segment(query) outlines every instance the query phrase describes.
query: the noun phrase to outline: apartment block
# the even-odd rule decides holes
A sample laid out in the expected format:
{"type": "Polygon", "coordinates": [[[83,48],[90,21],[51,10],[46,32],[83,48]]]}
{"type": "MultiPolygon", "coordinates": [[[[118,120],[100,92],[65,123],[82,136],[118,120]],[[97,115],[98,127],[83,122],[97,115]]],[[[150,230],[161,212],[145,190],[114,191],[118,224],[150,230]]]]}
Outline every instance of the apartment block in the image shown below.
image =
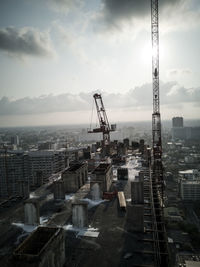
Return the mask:
{"type": "Polygon", "coordinates": [[[54,173],[56,173],[63,170],[67,167],[68,167],[68,159],[66,155],[66,149],[62,149],[58,150],[49,150],[31,151],[28,153],[29,157],[30,178],[30,183],[33,185],[37,183],[37,176],[38,172],[42,173],[43,179],[44,181],[54,173]]]}
{"type": "Polygon", "coordinates": [[[29,162],[27,154],[22,151],[23,152],[19,152],[2,150],[0,152],[0,198],[6,198],[9,196],[19,195],[23,197],[27,194],[22,195],[24,190],[22,189],[27,188],[28,191],[29,175],[29,162]]]}

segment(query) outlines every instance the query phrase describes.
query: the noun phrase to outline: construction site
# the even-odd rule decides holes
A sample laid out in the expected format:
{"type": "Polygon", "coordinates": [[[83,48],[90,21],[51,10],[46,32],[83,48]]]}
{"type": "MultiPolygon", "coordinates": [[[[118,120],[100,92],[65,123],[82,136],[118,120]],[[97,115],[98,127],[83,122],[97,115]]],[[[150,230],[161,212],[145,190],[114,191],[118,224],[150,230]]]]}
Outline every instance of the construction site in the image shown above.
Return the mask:
{"type": "Polygon", "coordinates": [[[117,140],[111,141],[110,135],[117,129],[115,124],[110,125],[101,94],[95,93],[93,96],[99,124],[98,128],[89,129],[88,133],[102,133],[102,142],[98,143],[92,160],[90,154],[90,150],[85,151],[85,159],[80,161],[77,154],[75,159],[66,167],[44,182],[39,183],[37,189],[31,191],[28,195],[24,193],[19,196],[11,197],[0,203],[0,230],[1,234],[0,245],[0,267],[24,266],[31,267],[68,267],[119,266],[123,267],[134,266],[146,267],[173,266],[168,247],[168,240],[164,220],[164,187],[162,157],[162,142],[159,89],[159,19],[158,0],[151,0],[151,20],[152,54],[152,90],[153,102],[152,125],[152,144],[147,144],[145,140],[140,140],[135,147],[130,145],[128,138],[121,142],[117,140]]]}

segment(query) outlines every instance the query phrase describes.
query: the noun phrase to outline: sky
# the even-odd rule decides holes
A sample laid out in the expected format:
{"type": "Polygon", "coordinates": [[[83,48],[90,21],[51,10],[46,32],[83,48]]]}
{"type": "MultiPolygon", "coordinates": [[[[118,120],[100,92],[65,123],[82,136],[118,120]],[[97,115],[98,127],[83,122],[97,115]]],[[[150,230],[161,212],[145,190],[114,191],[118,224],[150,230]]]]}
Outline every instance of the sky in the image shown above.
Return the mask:
{"type": "MultiPolygon", "coordinates": [[[[90,123],[93,106],[93,93],[101,93],[108,115],[110,122],[151,120],[152,112],[151,29],[151,9],[150,0],[28,0],[0,0],[0,127],[13,126],[26,126],[41,125],[90,123]]],[[[200,70],[199,66],[200,58],[199,46],[200,40],[200,0],[159,0],[160,55],[160,95],[161,119],[170,119],[174,116],[182,116],[187,119],[200,119],[200,70]]]]}

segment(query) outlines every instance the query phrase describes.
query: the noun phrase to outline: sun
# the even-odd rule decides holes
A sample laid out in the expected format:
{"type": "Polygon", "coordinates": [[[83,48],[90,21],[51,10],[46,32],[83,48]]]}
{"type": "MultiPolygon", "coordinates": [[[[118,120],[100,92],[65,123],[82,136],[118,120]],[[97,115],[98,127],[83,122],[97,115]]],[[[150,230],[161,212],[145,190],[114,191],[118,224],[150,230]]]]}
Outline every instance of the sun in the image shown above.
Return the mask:
{"type": "MultiPolygon", "coordinates": [[[[147,43],[149,44],[146,44],[142,47],[141,52],[141,58],[143,63],[147,63],[152,62],[152,56],[156,56],[158,52],[158,50],[156,49],[152,50],[152,46],[151,43],[147,43]]],[[[164,48],[163,44],[162,47],[160,44],[159,49],[159,58],[160,60],[164,60],[164,48]]]]}

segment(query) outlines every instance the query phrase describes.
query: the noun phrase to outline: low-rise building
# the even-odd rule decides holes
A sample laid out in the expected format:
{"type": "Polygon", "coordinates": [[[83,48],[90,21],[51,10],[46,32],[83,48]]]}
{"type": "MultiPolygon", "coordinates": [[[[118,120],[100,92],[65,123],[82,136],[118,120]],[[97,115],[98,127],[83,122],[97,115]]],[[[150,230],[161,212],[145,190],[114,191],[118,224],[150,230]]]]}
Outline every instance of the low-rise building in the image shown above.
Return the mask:
{"type": "Polygon", "coordinates": [[[200,181],[198,180],[189,181],[185,180],[182,179],[180,183],[180,195],[182,200],[191,200],[193,201],[200,200],[200,181]]]}

